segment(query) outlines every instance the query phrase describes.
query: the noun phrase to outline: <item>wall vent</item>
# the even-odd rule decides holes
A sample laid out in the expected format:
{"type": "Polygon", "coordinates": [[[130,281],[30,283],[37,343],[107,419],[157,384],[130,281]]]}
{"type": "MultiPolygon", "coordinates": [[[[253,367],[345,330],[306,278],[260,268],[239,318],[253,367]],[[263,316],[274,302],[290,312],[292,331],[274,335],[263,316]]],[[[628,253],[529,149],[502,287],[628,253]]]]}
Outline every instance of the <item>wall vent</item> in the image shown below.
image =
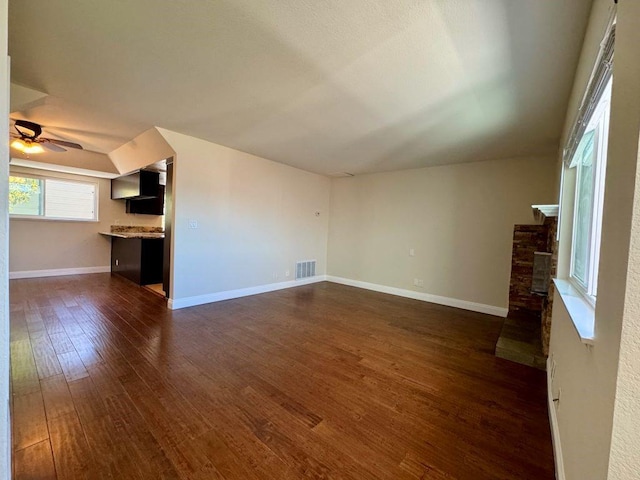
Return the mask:
{"type": "Polygon", "coordinates": [[[311,277],[315,276],[316,268],[316,260],[309,260],[305,261],[300,261],[296,262],[296,273],[295,278],[298,279],[311,277]]]}

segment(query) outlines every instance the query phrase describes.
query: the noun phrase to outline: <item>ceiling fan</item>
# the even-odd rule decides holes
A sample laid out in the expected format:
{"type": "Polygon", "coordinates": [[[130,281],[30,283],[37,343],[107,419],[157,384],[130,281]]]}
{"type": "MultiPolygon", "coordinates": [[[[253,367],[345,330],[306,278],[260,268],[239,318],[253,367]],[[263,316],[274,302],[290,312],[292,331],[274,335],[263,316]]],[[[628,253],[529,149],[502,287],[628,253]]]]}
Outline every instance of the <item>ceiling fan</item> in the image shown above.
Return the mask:
{"type": "Polygon", "coordinates": [[[14,127],[18,134],[12,132],[11,136],[15,138],[10,146],[27,154],[43,153],[45,149],[54,152],[65,152],[67,148],[82,149],[84,148],[76,143],[44,137],[39,137],[42,133],[42,129],[41,125],[25,120],[15,120],[14,127]]]}

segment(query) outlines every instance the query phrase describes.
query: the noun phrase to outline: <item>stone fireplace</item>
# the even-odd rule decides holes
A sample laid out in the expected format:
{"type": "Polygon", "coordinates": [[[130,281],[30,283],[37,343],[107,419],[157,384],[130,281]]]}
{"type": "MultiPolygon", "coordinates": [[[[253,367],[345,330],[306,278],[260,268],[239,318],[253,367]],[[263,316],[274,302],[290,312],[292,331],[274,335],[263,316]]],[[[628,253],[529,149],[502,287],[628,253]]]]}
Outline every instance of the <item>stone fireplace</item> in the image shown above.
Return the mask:
{"type": "Polygon", "coordinates": [[[533,205],[534,217],[538,223],[527,225],[515,225],[513,234],[512,263],[509,292],[509,312],[496,347],[496,356],[538,368],[544,369],[548,353],[553,297],[553,285],[550,279],[556,275],[557,261],[557,243],[556,238],[558,205],[533,205]],[[549,257],[539,264],[548,267],[542,274],[549,278],[540,279],[541,271],[536,271],[538,285],[543,279],[548,287],[547,291],[534,291],[532,284],[534,276],[534,260],[538,254],[549,257]]]}

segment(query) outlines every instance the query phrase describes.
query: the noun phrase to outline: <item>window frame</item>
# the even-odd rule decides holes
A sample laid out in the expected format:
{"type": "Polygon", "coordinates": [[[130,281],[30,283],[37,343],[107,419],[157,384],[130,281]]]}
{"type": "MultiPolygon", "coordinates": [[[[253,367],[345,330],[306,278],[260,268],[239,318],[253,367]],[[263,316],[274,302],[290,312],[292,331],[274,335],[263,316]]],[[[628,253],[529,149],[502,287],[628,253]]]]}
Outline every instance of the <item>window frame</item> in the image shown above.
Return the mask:
{"type": "Polygon", "coordinates": [[[9,213],[9,218],[17,220],[56,221],[65,222],[74,222],[95,223],[99,223],[99,198],[100,194],[98,182],[83,180],[79,180],[60,177],[18,172],[10,172],[10,177],[14,177],[39,180],[41,181],[41,208],[43,213],[39,215],[30,215],[9,213]],[[94,214],[92,219],[62,217],[46,216],[46,187],[47,180],[70,183],[74,183],[94,186],[94,214]]]}
{"type": "Polygon", "coordinates": [[[593,196],[591,204],[589,228],[587,245],[588,251],[586,271],[586,282],[582,282],[574,273],[576,240],[578,216],[578,204],[580,195],[581,163],[576,163],[576,158],[581,151],[579,148],[575,153],[570,168],[576,168],[574,197],[573,202],[572,234],[570,258],[569,280],[572,285],[588,302],[594,308],[596,303],[601,239],[603,210],[604,204],[604,187],[606,172],[612,80],[610,77],[608,83],[601,96],[597,99],[598,104],[588,122],[581,139],[590,133],[594,131],[593,188],[593,196]]]}

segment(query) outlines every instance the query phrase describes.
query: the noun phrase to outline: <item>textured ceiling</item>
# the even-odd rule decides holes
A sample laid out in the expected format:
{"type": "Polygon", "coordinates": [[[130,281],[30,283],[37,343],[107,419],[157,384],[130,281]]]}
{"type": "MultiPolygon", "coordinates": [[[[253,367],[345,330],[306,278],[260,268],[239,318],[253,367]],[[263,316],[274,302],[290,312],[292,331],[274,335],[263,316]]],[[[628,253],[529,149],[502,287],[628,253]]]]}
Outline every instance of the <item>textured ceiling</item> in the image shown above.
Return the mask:
{"type": "Polygon", "coordinates": [[[152,126],[167,128],[318,173],[369,172],[556,152],[591,1],[580,0],[384,0],[326,0],[227,0],[108,0],[10,0],[9,31],[13,82],[50,95],[45,102],[12,115],[41,122],[61,137],[83,141],[90,149],[105,153],[152,126]]]}

